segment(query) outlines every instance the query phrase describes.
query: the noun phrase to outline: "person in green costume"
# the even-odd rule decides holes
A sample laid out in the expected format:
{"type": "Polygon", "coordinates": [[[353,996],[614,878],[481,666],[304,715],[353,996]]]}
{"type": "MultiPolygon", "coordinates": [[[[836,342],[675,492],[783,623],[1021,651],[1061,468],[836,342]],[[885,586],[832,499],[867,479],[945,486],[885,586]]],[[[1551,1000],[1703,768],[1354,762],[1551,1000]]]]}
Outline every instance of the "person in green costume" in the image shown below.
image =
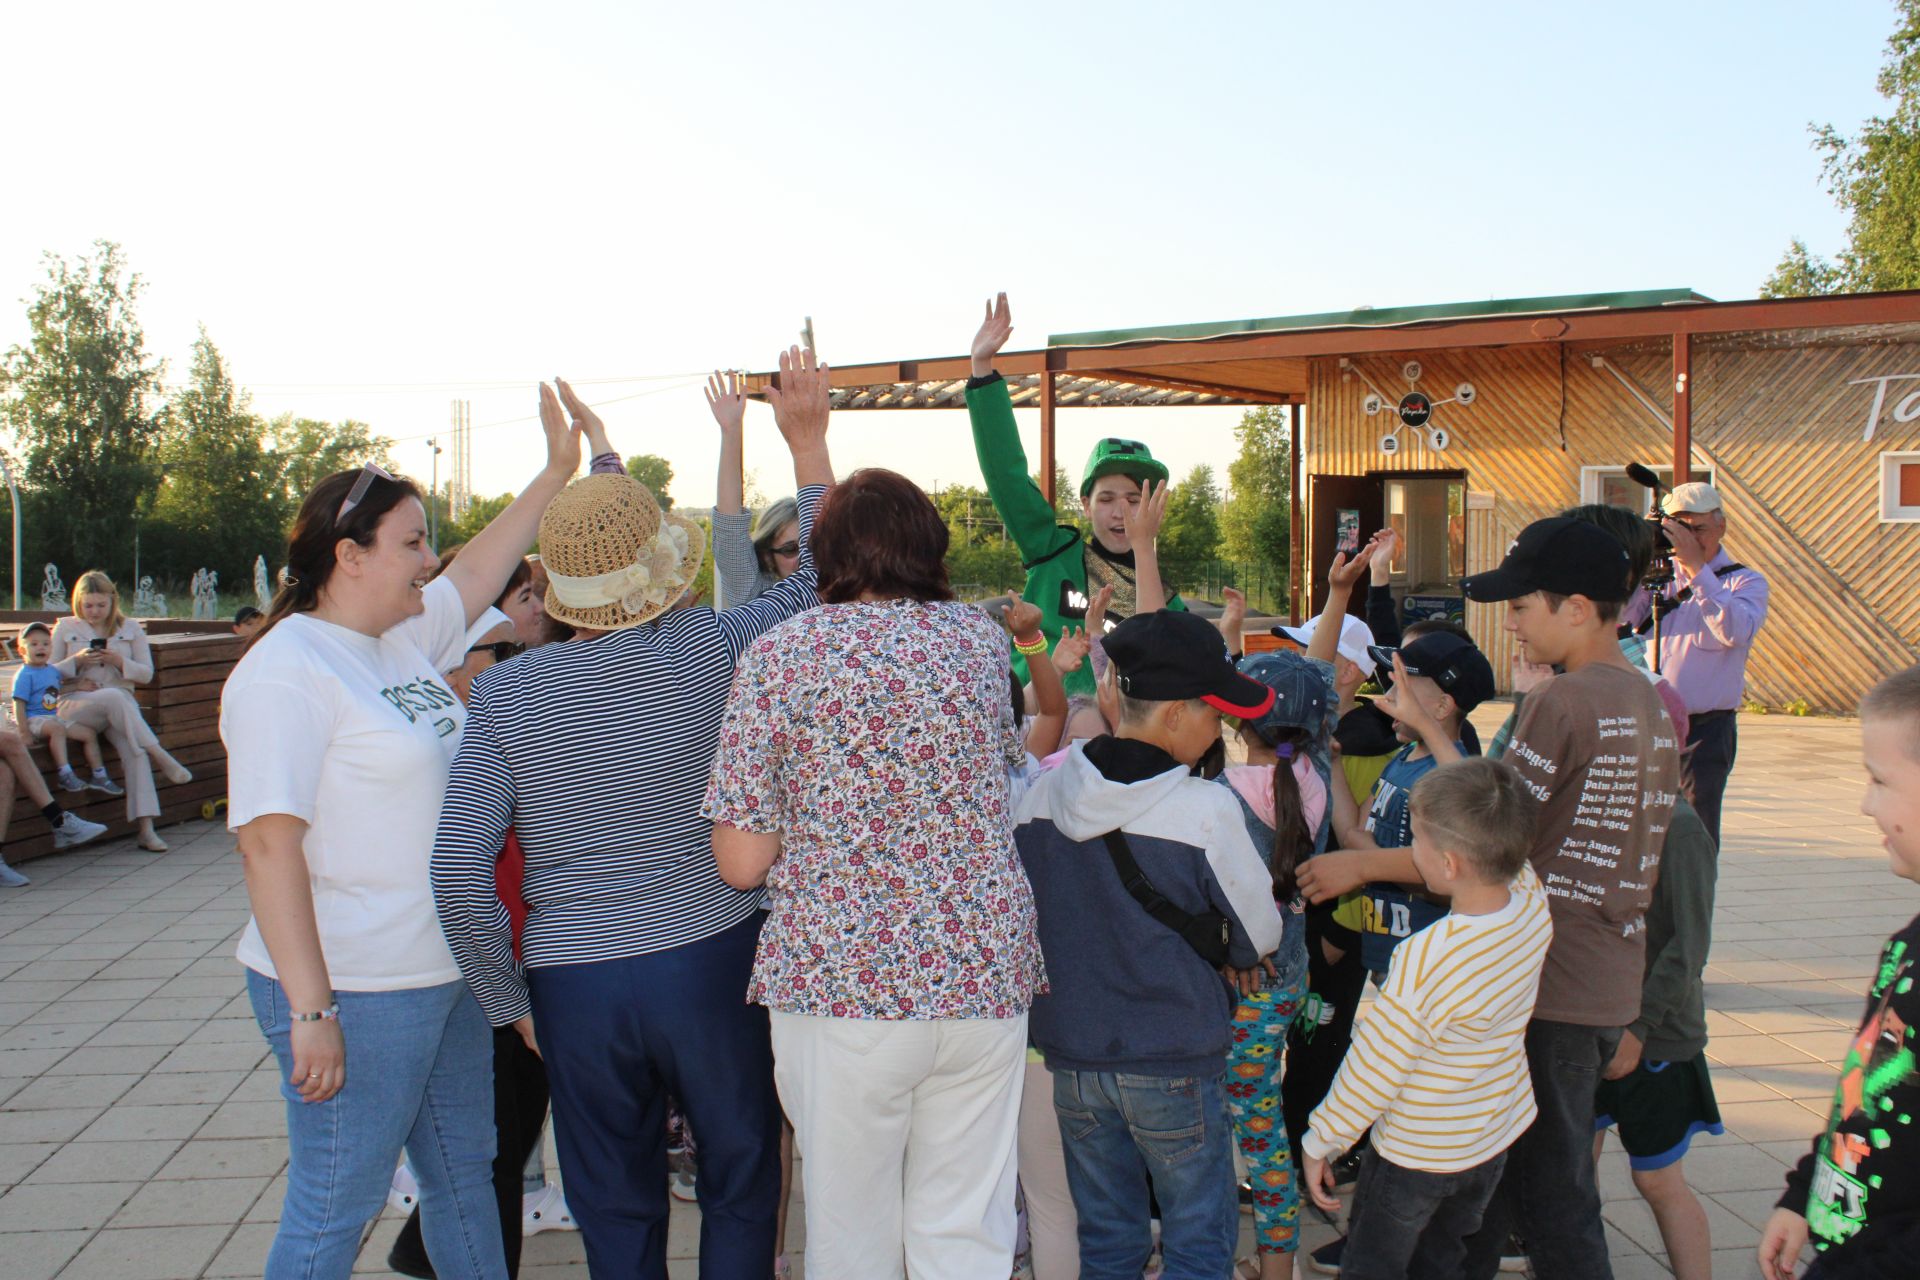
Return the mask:
{"type": "MultiPolygon", "coordinates": [[[[1106,625],[1109,629],[1132,614],[1160,608],[1187,609],[1178,595],[1162,596],[1154,547],[1168,479],[1168,469],[1140,442],[1115,437],[1099,440],[1087,462],[1079,489],[1088,531],[1058,521],[1056,512],[1029,475],[1006,382],[993,368],[993,360],[1011,335],[1012,321],[1005,293],[991,302],[971,348],[972,372],[965,393],[977,455],[990,498],[1023,559],[1027,574],[1023,598],[1042,610],[1041,629],[1050,647],[1058,642],[1064,626],[1084,621],[1092,593],[1109,584],[1114,588],[1106,625]]],[[[1091,661],[1064,679],[1068,694],[1092,694],[1095,686],[1091,661]]],[[[1013,669],[1023,683],[1029,678],[1025,661],[1016,652],[1013,669]]]]}

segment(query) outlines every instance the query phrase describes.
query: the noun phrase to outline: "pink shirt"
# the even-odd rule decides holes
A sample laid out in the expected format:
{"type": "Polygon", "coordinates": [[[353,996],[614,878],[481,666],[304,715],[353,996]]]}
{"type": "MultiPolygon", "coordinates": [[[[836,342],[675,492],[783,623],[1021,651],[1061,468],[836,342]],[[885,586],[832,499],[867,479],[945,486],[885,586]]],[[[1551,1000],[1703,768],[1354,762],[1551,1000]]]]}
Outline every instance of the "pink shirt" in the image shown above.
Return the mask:
{"type": "MultiPolygon", "coordinates": [[[[1226,781],[1270,828],[1277,826],[1273,795],[1274,765],[1230,767],[1225,772],[1226,781]]],[[[1309,833],[1317,831],[1326,810],[1327,791],[1310,759],[1303,753],[1296,755],[1291,767],[1300,791],[1303,815],[1309,833]]]]}

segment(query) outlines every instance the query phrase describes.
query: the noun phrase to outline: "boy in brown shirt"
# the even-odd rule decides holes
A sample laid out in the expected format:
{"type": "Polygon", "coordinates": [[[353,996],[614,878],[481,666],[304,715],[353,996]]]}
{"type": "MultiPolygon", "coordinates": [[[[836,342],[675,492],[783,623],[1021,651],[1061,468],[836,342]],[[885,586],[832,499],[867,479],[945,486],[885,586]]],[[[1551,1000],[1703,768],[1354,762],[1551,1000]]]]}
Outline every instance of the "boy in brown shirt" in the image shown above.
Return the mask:
{"type": "Polygon", "coordinates": [[[1638,1017],[1648,904],[1680,778],[1675,729],[1651,683],[1620,654],[1615,623],[1633,585],[1627,553],[1612,536],[1592,524],[1557,517],[1528,525],[1498,569],[1465,580],[1470,600],[1508,603],[1507,630],[1518,637],[1528,661],[1565,669],[1527,699],[1506,756],[1537,803],[1537,825],[1530,860],[1547,891],[1554,931],[1525,1043],[1540,1117],[1515,1144],[1481,1231],[1469,1241],[1467,1277],[1492,1280],[1509,1231],[1518,1230],[1542,1280],[1611,1278],[1591,1149],[1597,1087],[1626,1027],[1638,1017]]]}

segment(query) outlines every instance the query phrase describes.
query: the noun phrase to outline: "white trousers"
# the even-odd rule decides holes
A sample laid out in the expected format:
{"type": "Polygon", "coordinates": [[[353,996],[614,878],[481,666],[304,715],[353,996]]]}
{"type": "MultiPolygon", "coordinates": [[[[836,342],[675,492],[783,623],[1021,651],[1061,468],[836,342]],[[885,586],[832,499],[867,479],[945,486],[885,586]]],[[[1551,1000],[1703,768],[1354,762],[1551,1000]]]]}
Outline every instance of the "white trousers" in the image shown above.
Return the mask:
{"type": "Polygon", "coordinates": [[[161,812],[148,749],[159,742],[130,692],[116,687],[63,693],[59,703],[60,718],[69,723],[84,725],[99,732],[117,753],[124,766],[127,811],[129,820],[158,816],[161,812]]]}
{"type": "Polygon", "coordinates": [[[776,1082],[800,1155],[806,1215],[805,1261],[808,1273],[833,1280],[979,1280],[1011,1274],[1016,1231],[1014,1200],[1017,1137],[1026,1045],[1027,1017],[932,1021],[847,1019],[771,1013],[776,1082]]]}

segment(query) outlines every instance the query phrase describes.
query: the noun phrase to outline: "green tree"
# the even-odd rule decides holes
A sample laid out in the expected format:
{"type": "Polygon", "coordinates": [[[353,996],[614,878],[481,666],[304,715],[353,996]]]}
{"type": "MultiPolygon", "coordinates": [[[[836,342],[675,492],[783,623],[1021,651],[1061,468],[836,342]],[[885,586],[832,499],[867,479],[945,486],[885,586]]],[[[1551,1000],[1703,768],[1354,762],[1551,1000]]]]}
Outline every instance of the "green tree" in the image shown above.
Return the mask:
{"type": "Polygon", "coordinates": [[[441,526],[439,542],[442,549],[468,542],[511,504],[517,495],[510,492],[490,497],[474,497],[462,517],[449,520],[441,526]]]}
{"type": "Polygon", "coordinates": [[[625,465],[630,476],[647,487],[663,510],[671,509],[672,503],[669,490],[673,477],[672,465],[664,458],[650,454],[643,454],[625,458],[625,465]]]}
{"type": "Polygon", "coordinates": [[[79,572],[96,566],[124,578],[131,567],[133,522],[159,478],[153,455],[160,431],[152,399],[158,392],[163,365],[148,360],[135,307],[142,285],[139,275],[129,273],[117,245],[103,240],[73,262],[52,253],[45,255],[46,276],[27,305],[30,338],[0,357],[0,415],[24,454],[24,481],[37,499],[27,505],[33,531],[31,563],[50,560],[61,565],[68,582],[79,572]]]}
{"type": "Polygon", "coordinates": [[[367,424],[354,420],[333,423],[288,415],[273,420],[268,431],[278,478],[276,497],[282,529],[289,529],[307,495],[327,476],[343,470],[358,469],[369,461],[391,469],[391,440],[374,435],[367,424]]]}
{"type": "Polygon", "coordinates": [[[1289,563],[1291,466],[1288,420],[1279,406],[1263,406],[1246,411],[1235,429],[1240,451],[1227,472],[1230,494],[1223,507],[1220,523],[1224,553],[1230,560],[1277,566],[1289,563]]]}
{"type": "Polygon", "coordinates": [[[1848,243],[1831,264],[1813,254],[1796,238],[1762,291],[1768,297],[1838,292],[1886,291],[1920,287],[1920,0],[1899,0],[1895,30],[1885,45],[1886,57],[1875,83],[1880,94],[1892,103],[1891,113],[1867,119],[1850,139],[1829,124],[1811,128],[1826,188],[1849,215],[1848,243]]]}
{"type": "Polygon", "coordinates": [[[223,358],[203,329],[194,345],[189,384],[173,398],[161,419],[163,432],[157,451],[164,478],[143,519],[143,563],[162,567],[168,577],[183,580],[192,568],[211,568],[234,590],[249,579],[256,555],[275,555],[285,540],[280,460],[266,449],[264,423],[248,409],[248,396],[235,383],[223,358]]]}
{"type": "Polygon", "coordinates": [[[1217,559],[1222,541],[1220,517],[1221,500],[1211,466],[1203,464],[1195,467],[1170,491],[1158,544],[1161,559],[1171,567],[1189,568],[1217,559]]]}

